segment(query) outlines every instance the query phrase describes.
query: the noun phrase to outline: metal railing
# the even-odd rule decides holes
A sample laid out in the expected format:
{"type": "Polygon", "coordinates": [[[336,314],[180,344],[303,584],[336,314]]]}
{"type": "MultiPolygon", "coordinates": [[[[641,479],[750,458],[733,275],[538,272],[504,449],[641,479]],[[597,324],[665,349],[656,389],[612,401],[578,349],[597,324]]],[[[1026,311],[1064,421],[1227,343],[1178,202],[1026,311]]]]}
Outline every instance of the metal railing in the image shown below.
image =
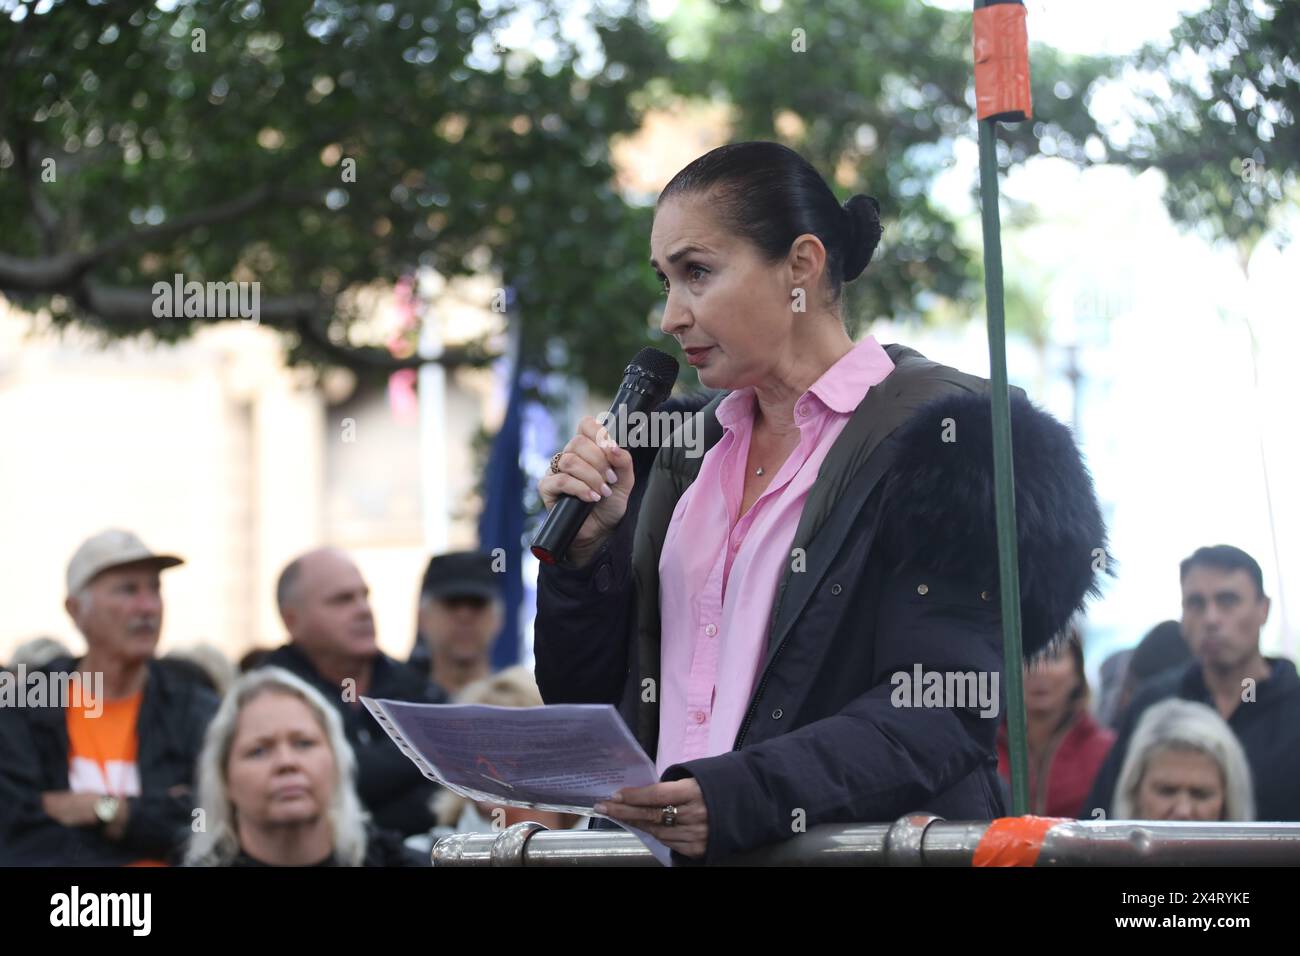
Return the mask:
{"type": "MultiPolygon", "coordinates": [[[[1051,866],[1300,866],[1300,823],[1217,823],[1059,820],[1038,837],[1027,840],[1018,865],[1051,866]]],[[[727,864],[743,866],[971,866],[991,827],[1021,818],[976,822],[949,822],[927,814],[910,814],[891,824],[825,824],[772,845],[731,858],[727,864]]],[[[434,866],[660,866],[648,849],[632,833],[609,830],[552,831],[537,823],[524,822],[495,833],[456,834],[439,840],[431,852],[434,866]]]]}

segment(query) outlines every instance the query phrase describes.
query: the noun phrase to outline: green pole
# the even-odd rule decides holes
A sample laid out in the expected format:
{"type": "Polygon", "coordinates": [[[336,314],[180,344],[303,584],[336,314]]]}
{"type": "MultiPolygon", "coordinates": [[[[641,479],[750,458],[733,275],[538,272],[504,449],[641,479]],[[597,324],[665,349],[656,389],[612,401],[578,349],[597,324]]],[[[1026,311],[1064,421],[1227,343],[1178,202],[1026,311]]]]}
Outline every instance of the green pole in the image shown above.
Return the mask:
{"type": "MultiPolygon", "coordinates": [[[[991,373],[991,401],[997,537],[998,541],[1007,717],[1013,815],[1024,815],[1028,810],[1028,782],[1026,729],[1022,667],[1022,650],[1014,480],[1006,356],[1005,323],[995,129],[996,119],[978,120],[980,175],[988,336],[991,373]]],[[[976,10],[986,4],[976,0],[976,10]]]]}

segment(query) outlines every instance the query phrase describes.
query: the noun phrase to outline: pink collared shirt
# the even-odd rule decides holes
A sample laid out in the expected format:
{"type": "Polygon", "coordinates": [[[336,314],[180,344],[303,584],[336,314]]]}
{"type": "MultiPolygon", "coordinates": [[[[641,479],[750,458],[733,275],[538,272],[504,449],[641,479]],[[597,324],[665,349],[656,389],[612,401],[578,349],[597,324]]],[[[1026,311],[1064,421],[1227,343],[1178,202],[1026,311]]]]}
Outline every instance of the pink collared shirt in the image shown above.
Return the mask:
{"type": "Polygon", "coordinates": [[[770,615],[807,495],[829,450],[868,390],[892,373],[894,364],[873,336],[868,336],[827,370],[794,404],[800,441],[758,499],[738,521],[756,402],[752,386],[732,392],[718,404],[716,414],[725,434],[704,456],[697,478],[677,503],[660,557],[661,673],[660,730],[656,765],[660,776],[672,764],[731,751],[765,659],[770,615]]]}

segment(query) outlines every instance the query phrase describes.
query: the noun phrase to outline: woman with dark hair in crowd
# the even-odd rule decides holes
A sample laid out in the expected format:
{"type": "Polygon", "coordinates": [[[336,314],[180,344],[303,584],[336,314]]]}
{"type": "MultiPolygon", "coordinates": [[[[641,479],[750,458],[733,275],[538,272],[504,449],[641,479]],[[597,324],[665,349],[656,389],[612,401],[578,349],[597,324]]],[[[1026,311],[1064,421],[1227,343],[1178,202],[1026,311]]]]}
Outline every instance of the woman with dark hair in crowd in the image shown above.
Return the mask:
{"type": "MultiPolygon", "coordinates": [[[[675,852],[675,861],[719,861],[823,823],[885,821],[922,809],[953,819],[988,819],[1004,812],[996,769],[997,708],[954,699],[941,706],[896,704],[896,674],[991,675],[1002,669],[989,383],[868,335],[855,343],[842,304],[842,288],[865,271],[882,237],[880,204],[861,193],[841,203],[823,177],[800,154],[776,142],[745,142],[718,147],[677,172],[658,197],[648,253],[667,297],[659,327],[679,345],[705,388],[721,390],[700,410],[703,443],[680,431],[659,448],[646,481],[594,417],[585,417],[538,486],[547,509],[565,494],[595,505],[560,564],[541,566],[535,636],[537,681],[547,702],[614,702],[656,766],[660,783],[618,792],[597,812],[648,831],[675,852]]],[[[1095,557],[1106,536],[1091,482],[1067,428],[1011,390],[1024,647],[1032,655],[1063,627],[1096,583],[1095,557]]]]}
{"type": "MultiPolygon", "coordinates": [[[[1028,759],[1029,814],[1066,817],[1091,817],[1091,811],[1084,804],[1094,779],[1114,743],[1116,734],[1096,722],[1089,710],[1090,699],[1079,626],[1072,622],[1066,638],[1051,645],[1024,667],[1024,681],[1028,759]]],[[[998,737],[999,771],[1005,781],[1011,780],[1006,721],[1002,722],[998,737]]]]}

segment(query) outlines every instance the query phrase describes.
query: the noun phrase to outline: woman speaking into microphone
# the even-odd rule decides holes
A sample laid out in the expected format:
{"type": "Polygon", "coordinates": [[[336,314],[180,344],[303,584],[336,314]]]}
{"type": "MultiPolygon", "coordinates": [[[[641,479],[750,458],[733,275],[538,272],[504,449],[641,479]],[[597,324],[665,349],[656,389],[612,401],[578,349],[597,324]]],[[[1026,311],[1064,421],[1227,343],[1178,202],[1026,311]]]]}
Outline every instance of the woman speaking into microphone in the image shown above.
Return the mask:
{"type": "MultiPolygon", "coordinates": [[[[995,744],[1001,713],[1001,628],[988,383],[899,346],[849,338],[841,312],[842,286],[863,273],[881,236],[877,202],[861,194],[841,205],[821,175],[799,154],[774,142],[745,142],[716,148],[679,171],[658,197],[650,242],[651,261],[667,296],[661,324],[715,395],[700,410],[705,441],[664,441],[643,474],[593,417],[585,417],[538,486],[548,510],[564,494],[595,503],[563,561],[541,567],[535,628],[536,677],[547,703],[613,702],[658,768],[660,783],[621,791],[597,811],[647,831],[672,849],[676,861],[717,862],[825,823],[884,822],[918,810],[953,819],[988,819],[1004,814],[995,744]]],[[[1105,530],[1088,473],[1066,427],[1011,390],[1024,648],[1028,658],[1047,645],[1096,589],[1105,558],[1105,530]]]]}

